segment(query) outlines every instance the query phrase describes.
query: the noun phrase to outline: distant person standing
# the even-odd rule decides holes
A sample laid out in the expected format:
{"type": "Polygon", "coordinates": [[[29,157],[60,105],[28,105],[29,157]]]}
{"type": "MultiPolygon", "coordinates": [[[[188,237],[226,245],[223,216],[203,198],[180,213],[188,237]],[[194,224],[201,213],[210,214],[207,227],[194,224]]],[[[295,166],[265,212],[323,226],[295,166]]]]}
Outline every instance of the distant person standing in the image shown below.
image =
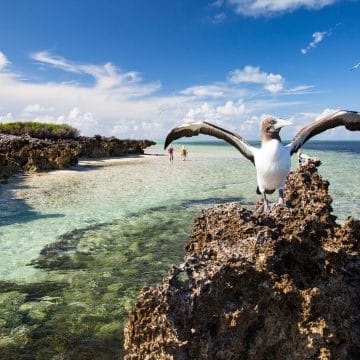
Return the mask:
{"type": "Polygon", "coordinates": [[[174,159],[173,155],[174,153],[174,149],[172,145],[170,145],[169,149],[168,147],[169,158],[170,162],[173,162],[174,159]]]}
{"type": "Polygon", "coordinates": [[[180,155],[183,161],[187,160],[186,159],[187,154],[187,150],[186,150],[185,146],[183,146],[180,151],[180,155]]]}

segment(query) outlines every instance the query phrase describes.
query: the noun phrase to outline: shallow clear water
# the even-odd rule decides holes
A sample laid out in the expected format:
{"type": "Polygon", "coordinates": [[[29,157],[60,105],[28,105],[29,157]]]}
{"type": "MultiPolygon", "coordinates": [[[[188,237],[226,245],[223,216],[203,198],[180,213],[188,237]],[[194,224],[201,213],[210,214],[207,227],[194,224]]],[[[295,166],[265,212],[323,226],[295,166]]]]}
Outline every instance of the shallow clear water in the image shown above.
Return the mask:
{"type": "MultiPolygon", "coordinates": [[[[72,170],[22,177],[0,186],[0,276],[0,346],[10,358],[36,354],[40,358],[63,356],[67,358],[121,358],[123,321],[141,286],[160,281],[171,265],[181,263],[184,254],[183,247],[191,228],[192,219],[202,209],[216,203],[235,201],[250,205],[257,200],[254,167],[230,146],[217,143],[188,143],[188,160],[181,161],[179,155],[180,146],[175,144],[175,162],[171,165],[160,145],[147,149],[148,153],[160,155],[95,166],[78,166],[72,170]],[[46,245],[61,241],[61,245],[39,257],[41,251],[46,245]]],[[[350,215],[360,219],[360,142],[314,143],[304,150],[307,155],[320,157],[323,163],[319,172],[330,181],[330,192],[334,199],[333,208],[340,222],[350,215]]]]}

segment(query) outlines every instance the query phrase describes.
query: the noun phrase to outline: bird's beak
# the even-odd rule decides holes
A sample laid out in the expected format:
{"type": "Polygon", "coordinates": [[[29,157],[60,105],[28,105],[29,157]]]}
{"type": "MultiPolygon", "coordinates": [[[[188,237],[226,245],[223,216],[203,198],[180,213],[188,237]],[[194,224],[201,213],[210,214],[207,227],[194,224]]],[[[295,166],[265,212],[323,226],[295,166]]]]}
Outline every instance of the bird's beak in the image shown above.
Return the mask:
{"type": "Polygon", "coordinates": [[[287,126],[292,125],[292,122],[287,120],[281,119],[278,118],[273,126],[275,130],[279,130],[284,127],[287,126]]]}

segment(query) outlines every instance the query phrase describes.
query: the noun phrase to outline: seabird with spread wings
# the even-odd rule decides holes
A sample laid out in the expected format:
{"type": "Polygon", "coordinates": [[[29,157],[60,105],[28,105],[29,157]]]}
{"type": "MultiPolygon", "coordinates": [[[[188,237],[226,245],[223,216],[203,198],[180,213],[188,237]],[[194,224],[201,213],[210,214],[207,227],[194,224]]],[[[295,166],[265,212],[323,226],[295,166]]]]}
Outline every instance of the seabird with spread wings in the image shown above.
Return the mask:
{"type": "Polygon", "coordinates": [[[279,192],[279,203],[284,204],[284,189],[286,178],[290,170],[291,162],[291,156],[295,153],[311,138],[327,130],[335,127],[342,126],[351,131],[360,131],[360,112],[340,110],[329,115],[324,116],[306,126],[299,131],[288,145],[283,146],[279,135],[280,131],[284,126],[291,125],[292,122],[273,117],[269,117],[263,120],[261,128],[261,147],[257,148],[251,145],[245,140],[237,134],[207,122],[197,122],[187,123],[174,128],[169,133],[166,138],[164,146],[165,150],[172,141],[180,138],[196,136],[202,134],[216,137],[225,141],[237,148],[247,159],[253,163],[256,169],[257,177],[257,192],[262,195],[264,203],[261,209],[266,211],[270,210],[270,205],[265,194],[272,194],[277,188],[279,192]]]}

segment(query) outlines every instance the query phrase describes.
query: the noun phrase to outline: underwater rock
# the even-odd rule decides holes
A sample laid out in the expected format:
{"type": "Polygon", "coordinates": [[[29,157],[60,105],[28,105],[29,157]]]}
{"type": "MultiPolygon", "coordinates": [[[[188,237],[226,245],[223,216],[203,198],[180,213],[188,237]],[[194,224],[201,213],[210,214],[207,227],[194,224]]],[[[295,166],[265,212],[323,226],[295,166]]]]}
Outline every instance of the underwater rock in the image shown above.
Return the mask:
{"type": "Polygon", "coordinates": [[[256,213],[236,203],[220,205],[204,210],[194,223],[191,235],[187,243],[184,264],[173,268],[160,285],[142,288],[124,331],[125,339],[126,359],[316,359],[355,359],[360,357],[360,262],[359,254],[360,221],[349,218],[342,226],[336,223],[331,206],[332,200],[328,192],[329,183],[321,178],[317,172],[320,161],[311,161],[289,174],[285,195],[288,207],[276,206],[271,213],[256,213]]]}
{"type": "Polygon", "coordinates": [[[30,321],[35,322],[39,322],[45,319],[49,310],[53,307],[55,306],[55,304],[49,301],[32,301],[22,304],[18,309],[19,313],[24,313],[28,318],[30,321]]]}
{"type": "Polygon", "coordinates": [[[121,140],[113,137],[109,138],[99,136],[91,137],[79,137],[76,139],[63,139],[55,140],[31,138],[27,135],[19,136],[0,134],[0,179],[6,180],[11,176],[21,171],[30,172],[36,172],[52,170],[61,170],[77,164],[79,157],[97,158],[102,157],[119,156],[129,154],[143,154],[145,148],[155,144],[155,142],[147,140],[121,140]]]}

